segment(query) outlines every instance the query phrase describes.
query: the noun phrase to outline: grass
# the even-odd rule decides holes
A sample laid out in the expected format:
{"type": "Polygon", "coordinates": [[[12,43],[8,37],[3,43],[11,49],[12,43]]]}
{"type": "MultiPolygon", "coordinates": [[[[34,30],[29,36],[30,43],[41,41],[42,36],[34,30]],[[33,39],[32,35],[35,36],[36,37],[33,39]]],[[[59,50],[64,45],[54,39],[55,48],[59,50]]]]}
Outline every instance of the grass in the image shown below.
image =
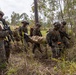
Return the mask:
{"type": "Polygon", "coordinates": [[[42,35],[45,37],[47,33],[47,30],[41,30],[42,35]]]}
{"type": "MultiPolygon", "coordinates": [[[[44,60],[46,59],[42,59],[34,58],[34,56],[30,50],[29,50],[27,54],[23,52],[24,53],[14,54],[16,55],[11,55],[10,61],[10,65],[8,67],[8,73],[7,71],[8,74],[6,75],[76,75],[76,62],[72,61],[65,60],[64,58],[60,60],[58,59],[51,59],[51,58],[44,60]],[[40,61],[43,60],[43,62],[40,61]],[[54,66],[52,66],[53,63],[54,66]]],[[[50,53],[50,50],[47,52],[50,53]]]]}
{"type": "MultiPolygon", "coordinates": [[[[64,58],[60,60],[58,59],[51,59],[51,52],[49,48],[48,49],[48,54],[49,58],[47,59],[42,59],[44,58],[40,59],[38,58],[40,57],[34,58],[35,56],[33,53],[32,55],[31,49],[31,47],[29,51],[28,49],[28,53],[22,52],[24,53],[21,53],[17,54],[19,53],[13,54],[11,55],[10,60],[10,65],[8,65],[8,70],[7,75],[14,75],[12,74],[17,75],[76,75],[76,62],[71,60],[71,61],[67,60],[64,59],[64,58]]],[[[72,48],[68,50],[69,56],[66,56],[69,58],[70,56],[70,59],[74,59],[73,58],[72,56],[74,55],[75,52],[76,54],[76,45],[75,47],[76,43],[75,42],[74,48],[72,48]]],[[[42,33],[44,37],[45,37],[47,33],[46,34],[46,30],[41,30],[42,33]]],[[[36,52],[36,55],[36,56],[40,54],[41,53],[36,52]]]]}
{"type": "Polygon", "coordinates": [[[72,61],[66,60],[64,58],[60,60],[58,59],[51,59],[50,54],[51,56],[51,52],[48,48],[48,54],[49,58],[47,59],[41,58],[40,60],[39,57],[37,55],[43,55],[41,54],[37,51],[36,50],[35,56],[33,53],[32,55],[31,49],[31,47],[29,51],[28,49],[28,53],[22,52],[13,54],[12,53],[10,58],[9,61],[10,64],[8,66],[8,70],[7,75],[76,75],[76,62],[72,61]],[[35,57],[36,56],[36,59],[35,57]]]}
{"type": "Polygon", "coordinates": [[[13,59],[14,60],[10,59],[14,62],[13,63],[11,62],[12,67],[11,65],[10,67],[7,75],[76,75],[76,63],[71,61],[72,62],[68,61],[56,59],[55,60],[51,59],[46,59],[48,60],[43,59],[46,61],[41,62],[42,59],[34,58],[34,55],[32,55],[31,51],[29,55],[24,53],[16,54],[17,55],[12,55],[12,57],[10,58],[14,57],[13,56],[19,60],[18,63],[17,60],[13,58],[13,59]],[[19,59],[21,58],[21,62],[19,59]],[[53,63],[54,66],[52,66],[53,63]],[[16,61],[17,63],[15,63],[16,61]]]}
{"type": "Polygon", "coordinates": [[[11,67],[7,73],[7,75],[9,75],[16,74],[17,70],[18,69],[12,68],[11,67]]]}
{"type": "Polygon", "coordinates": [[[56,67],[57,67],[56,70],[58,72],[62,74],[60,75],[76,75],[76,63],[75,62],[65,61],[66,60],[59,62],[56,67]]]}

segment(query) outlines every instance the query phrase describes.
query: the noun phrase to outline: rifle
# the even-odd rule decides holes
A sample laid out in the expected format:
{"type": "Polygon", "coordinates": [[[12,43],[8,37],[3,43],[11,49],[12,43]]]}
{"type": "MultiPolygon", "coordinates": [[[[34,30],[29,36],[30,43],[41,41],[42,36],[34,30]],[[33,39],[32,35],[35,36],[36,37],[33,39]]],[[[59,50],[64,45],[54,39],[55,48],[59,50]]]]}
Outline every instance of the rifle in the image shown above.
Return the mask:
{"type": "Polygon", "coordinates": [[[3,31],[8,31],[9,35],[10,36],[7,36],[9,41],[11,41],[11,38],[14,43],[14,41],[13,34],[9,26],[8,25],[4,25],[4,27],[3,31]]]}

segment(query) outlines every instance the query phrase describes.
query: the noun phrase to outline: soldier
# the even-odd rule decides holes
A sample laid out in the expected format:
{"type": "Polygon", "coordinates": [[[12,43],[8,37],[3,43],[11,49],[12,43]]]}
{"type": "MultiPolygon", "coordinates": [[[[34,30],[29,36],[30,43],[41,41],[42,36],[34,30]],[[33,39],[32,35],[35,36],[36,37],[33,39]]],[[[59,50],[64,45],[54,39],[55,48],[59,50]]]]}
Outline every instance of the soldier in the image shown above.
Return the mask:
{"type": "Polygon", "coordinates": [[[27,51],[26,47],[29,46],[27,37],[25,37],[25,34],[28,34],[28,31],[27,26],[30,24],[26,21],[22,21],[22,23],[21,21],[22,25],[19,29],[19,34],[21,37],[22,44],[23,42],[25,46],[24,45],[25,48],[26,53],[27,51]]]}
{"type": "MultiPolygon", "coordinates": [[[[41,26],[38,22],[33,30],[33,36],[42,36],[40,29],[41,26]]],[[[35,43],[33,44],[33,48],[32,52],[34,53],[36,49],[37,47],[38,49],[42,54],[42,51],[39,43],[35,43]]]]}
{"type": "Polygon", "coordinates": [[[59,46],[57,46],[61,44],[61,39],[59,31],[58,31],[60,27],[60,23],[58,22],[56,22],[53,24],[54,26],[53,30],[51,30],[47,33],[46,38],[48,44],[52,49],[52,56],[53,58],[57,58],[61,56],[61,49],[58,49],[59,46]]]}
{"type": "MultiPolygon", "coordinates": [[[[8,59],[10,55],[10,41],[9,43],[10,39],[9,37],[9,40],[5,39],[4,42],[5,49],[7,62],[8,62],[8,59]]],[[[8,25],[7,24],[5,20],[6,19],[3,19],[4,14],[1,10],[0,13],[0,22],[2,22],[2,30],[4,30],[4,27],[8,25]]],[[[7,30],[6,32],[8,32],[7,30]]],[[[8,34],[7,36],[9,36],[8,34]]]]}
{"type": "MultiPolygon", "coordinates": [[[[3,74],[4,70],[5,68],[6,70],[6,59],[7,59],[6,55],[6,51],[5,44],[4,45],[5,41],[6,40],[4,40],[7,35],[8,35],[8,31],[3,31],[3,26],[1,21],[0,23],[0,75],[5,75],[3,74]]],[[[1,12],[0,11],[0,16],[2,16],[1,12]]]]}
{"type": "Polygon", "coordinates": [[[61,26],[59,30],[62,41],[66,48],[69,46],[69,43],[67,39],[71,40],[70,39],[70,38],[68,34],[66,32],[66,27],[65,29],[66,23],[64,20],[62,23],[61,21],[61,26]]]}
{"type": "Polygon", "coordinates": [[[5,19],[3,19],[4,14],[1,10],[0,13],[0,21],[4,24],[2,25],[7,25],[7,22],[6,24],[5,19]]]}
{"type": "Polygon", "coordinates": [[[27,33],[28,33],[27,25],[28,25],[30,24],[26,21],[22,21],[22,23],[21,21],[22,25],[19,30],[20,32],[21,37],[22,36],[22,32],[27,33]]]}

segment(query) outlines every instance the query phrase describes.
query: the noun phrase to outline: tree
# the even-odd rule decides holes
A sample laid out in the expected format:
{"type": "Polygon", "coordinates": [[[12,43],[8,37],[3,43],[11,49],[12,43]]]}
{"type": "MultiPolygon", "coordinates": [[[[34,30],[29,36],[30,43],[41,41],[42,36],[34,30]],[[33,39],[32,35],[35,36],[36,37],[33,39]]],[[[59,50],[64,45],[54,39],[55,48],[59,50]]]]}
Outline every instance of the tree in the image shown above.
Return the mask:
{"type": "Polygon", "coordinates": [[[11,24],[15,25],[19,22],[20,16],[18,13],[12,12],[11,19],[11,24]]]}
{"type": "MultiPolygon", "coordinates": [[[[55,13],[58,9],[59,6],[58,1],[59,0],[38,0],[38,5],[39,17],[42,18],[38,20],[41,22],[42,21],[44,25],[45,24],[52,24],[53,22],[56,18],[55,19],[56,14],[55,13]],[[42,19],[43,20],[41,20],[41,19],[42,19]]],[[[34,13],[34,6],[32,6],[32,10],[34,13]]]]}
{"type": "Polygon", "coordinates": [[[29,20],[28,17],[29,16],[25,13],[23,13],[20,15],[20,19],[25,20],[29,20]]]}
{"type": "Polygon", "coordinates": [[[11,24],[14,25],[18,25],[21,21],[22,20],[29,20],[28,15],[25,13],[20,14],[18,13],[12,12],[11,19],[11,24]]]}

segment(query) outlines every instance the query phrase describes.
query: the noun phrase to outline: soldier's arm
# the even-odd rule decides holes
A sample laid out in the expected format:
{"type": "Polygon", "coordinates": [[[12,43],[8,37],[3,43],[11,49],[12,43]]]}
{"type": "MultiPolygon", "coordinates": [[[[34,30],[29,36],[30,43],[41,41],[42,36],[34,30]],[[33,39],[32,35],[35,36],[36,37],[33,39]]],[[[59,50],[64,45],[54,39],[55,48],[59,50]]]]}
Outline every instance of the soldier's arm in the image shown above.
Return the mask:
{"type": "Polygon", "coordinates": [[[6,21],[4,20],[6,19],[2,19],[3,25],[7,25],[6,21]]]}
{"type": "Polygon", "coordinates": [[[62,37],[66,37],[66,38],[70,39],[68,34],[67,34],[65,29],[63,27],[63,29],[59,31],[62,36],[62,37]]]}
{"type": "Polygon", "coordinates": [[[52,39],[51,38],[52,36],[50,32],[48,34],[47,32],[46,39],[46,40],[49,46],[52,46],[52,39]]]}
{"type": "Polygon", "coordinates": [[[19,35],[22,36],[22,30],[20,26],[19,31],[19,35]]]}
{"type": "Polygon", "coordinates": [[[42,34],[40,30],[39,31],[39,35],[42,36],[42,34]]]}
{"type": "Polygon", "coordinates": [[[65,32],[63,32],[64,36],[69,39],[70,39],[69,35],[65,32]]]}

